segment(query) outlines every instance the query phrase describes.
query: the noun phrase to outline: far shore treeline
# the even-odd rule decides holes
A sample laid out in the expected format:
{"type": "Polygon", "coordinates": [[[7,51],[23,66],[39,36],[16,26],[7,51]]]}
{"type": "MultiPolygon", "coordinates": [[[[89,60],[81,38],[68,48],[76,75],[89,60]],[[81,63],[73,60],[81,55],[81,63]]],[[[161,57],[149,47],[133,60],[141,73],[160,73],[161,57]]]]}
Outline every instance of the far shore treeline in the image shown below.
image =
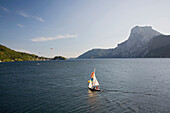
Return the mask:
{"type": "Polygon", "coordinates": [[[22,52],[18,52],[10,49],[0,44],[0,62],[8,62],[23,61],[39,61],[54,60],[66,60],[66,58],[61,56],[55,56],[54,58],[40,57],[36,55],[22,52]]]}

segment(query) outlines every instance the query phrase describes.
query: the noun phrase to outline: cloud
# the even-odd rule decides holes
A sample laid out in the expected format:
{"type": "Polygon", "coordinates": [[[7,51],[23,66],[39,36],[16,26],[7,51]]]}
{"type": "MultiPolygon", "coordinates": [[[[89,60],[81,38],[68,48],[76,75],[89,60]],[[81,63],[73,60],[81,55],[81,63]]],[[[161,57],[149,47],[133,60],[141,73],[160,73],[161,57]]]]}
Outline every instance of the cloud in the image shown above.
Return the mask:
{"type": "Polygon", "coordinates": [[[43,23],[44,22],[46,21],[43,19],[43,18],[35,16],[34,19],[35,19],[43,23]]]}
{"type": "Polygon", "coordinates": [[[24,18],[29,18],[34,19],[40,22],[44,23],[45,21],[43,18],[36,16],[31,15],[22,10],[17,10],[17,13],[21,16],[26,17],[24,18]]]}
{"type": "Polygon", "coordinates": [[[10,10],[2,6],[0,6],[0,10],[1,9],[6,12],[10,12],[10,10]]]}
{"type": "Polygon", "coordinates": [[[22,16],[26,18],[27,18],[31,17],[25,12],[21,10],[17,10],[17,13],[22,16]]]}
{"type": "Polygon", "coordinates": [[[24,26],[25,25],[19,24],[17,24],[18,27],[23,28],[24,26]]]}
{"type": "Polygon", "coordinates": [[[47,41],[60,39],[71,38],[77,38],[78,37],[77,34],[72,34],[74,35],[68,34],[64,34],[66,35],[58,35],[54,37],[40,37],[31,39],[31,41],[36,42],[42,42],[47,41]]]}

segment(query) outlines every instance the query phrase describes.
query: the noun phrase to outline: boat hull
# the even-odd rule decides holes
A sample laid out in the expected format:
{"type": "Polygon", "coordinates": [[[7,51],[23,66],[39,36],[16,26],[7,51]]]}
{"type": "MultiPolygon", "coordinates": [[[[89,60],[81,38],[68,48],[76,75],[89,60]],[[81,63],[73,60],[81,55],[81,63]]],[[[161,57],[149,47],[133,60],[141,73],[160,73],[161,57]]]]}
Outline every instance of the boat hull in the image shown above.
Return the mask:
{"type": "Polygon", "coordinates": [[[88,88],[92,91],[100,91],[100,89],[90,88],[88,88]]]}

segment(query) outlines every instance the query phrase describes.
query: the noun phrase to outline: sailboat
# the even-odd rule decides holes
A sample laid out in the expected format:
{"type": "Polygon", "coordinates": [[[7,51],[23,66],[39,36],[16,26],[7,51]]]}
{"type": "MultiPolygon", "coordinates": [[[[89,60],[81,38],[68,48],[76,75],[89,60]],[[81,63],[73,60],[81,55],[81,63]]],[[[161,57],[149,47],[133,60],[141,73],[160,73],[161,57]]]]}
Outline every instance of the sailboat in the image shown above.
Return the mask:
{"type": "Polygon", "coordinates": [[[93,91],[100,91],[99,87],[99,83],[95,75],[95,70],[94,68],[94,72],[91,73],[90,80],[88,81],[89,83],[88,88],[93,91]]]}

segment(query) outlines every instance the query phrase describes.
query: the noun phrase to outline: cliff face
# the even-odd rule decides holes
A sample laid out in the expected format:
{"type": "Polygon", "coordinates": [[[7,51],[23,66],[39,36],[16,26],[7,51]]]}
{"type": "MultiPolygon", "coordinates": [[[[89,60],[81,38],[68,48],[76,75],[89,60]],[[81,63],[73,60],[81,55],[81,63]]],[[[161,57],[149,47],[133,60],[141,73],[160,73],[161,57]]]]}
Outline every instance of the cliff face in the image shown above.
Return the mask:
{"type": "Polygon", "coordinates": [[[153,58],[160,57],[170,57],[170,35],[160,35],[158,36],[157,36],[151,39],[147,45],[147,47],[143,54],[145,58],[146,57],[155,57],[153,58]]]}
{"type": "MultiPolygon", "coordinates": [[[[163,45],[166,45],[168,48],[170,43],[170,39],[169,36],[167,36],[163,35],[155,30],[153,30],[151,26],[147,26],[143,27],[135,26],[131,31],[129,38],[125,41],[119,44],[118,45],[116,48],[110,49],[93,49],[79,56],[78,58],[91,58],[92,55],[95,58],[113,58],[117,57],[122,58],[128,58],[145,57],[152,57],[150,52],[154,50],[159,48],[159,51],[161,51],[160,47],[163,47],[163,45]],[[157,48],[152,48],[155,47],[157,48]],[[160,46],[161,44],[162,46],[160,46]]],[[[164,47],[164,51],[165,49],[166,51],[166,47],[164,47]]],[[[158,55],[161,56],[161,54],[158,55]]],[[[156,54],[155,52],[154,54],[156,54]]]]}
{"type": "Polygon", "coordinates": [[[156,36],[160,35],[162,34],[152,29],[153,28],[149,26],[143,27],[135,26],[137,27],[134,27],[131,31],[129,38],[124,42],[120,44],[118,44],[118,46],[114,49],[116,50],[111,53],[112,58],[113,57],[138,57],[141,51],[142,51],[146,48],[147,44],[152,38],[156,36]]]}

